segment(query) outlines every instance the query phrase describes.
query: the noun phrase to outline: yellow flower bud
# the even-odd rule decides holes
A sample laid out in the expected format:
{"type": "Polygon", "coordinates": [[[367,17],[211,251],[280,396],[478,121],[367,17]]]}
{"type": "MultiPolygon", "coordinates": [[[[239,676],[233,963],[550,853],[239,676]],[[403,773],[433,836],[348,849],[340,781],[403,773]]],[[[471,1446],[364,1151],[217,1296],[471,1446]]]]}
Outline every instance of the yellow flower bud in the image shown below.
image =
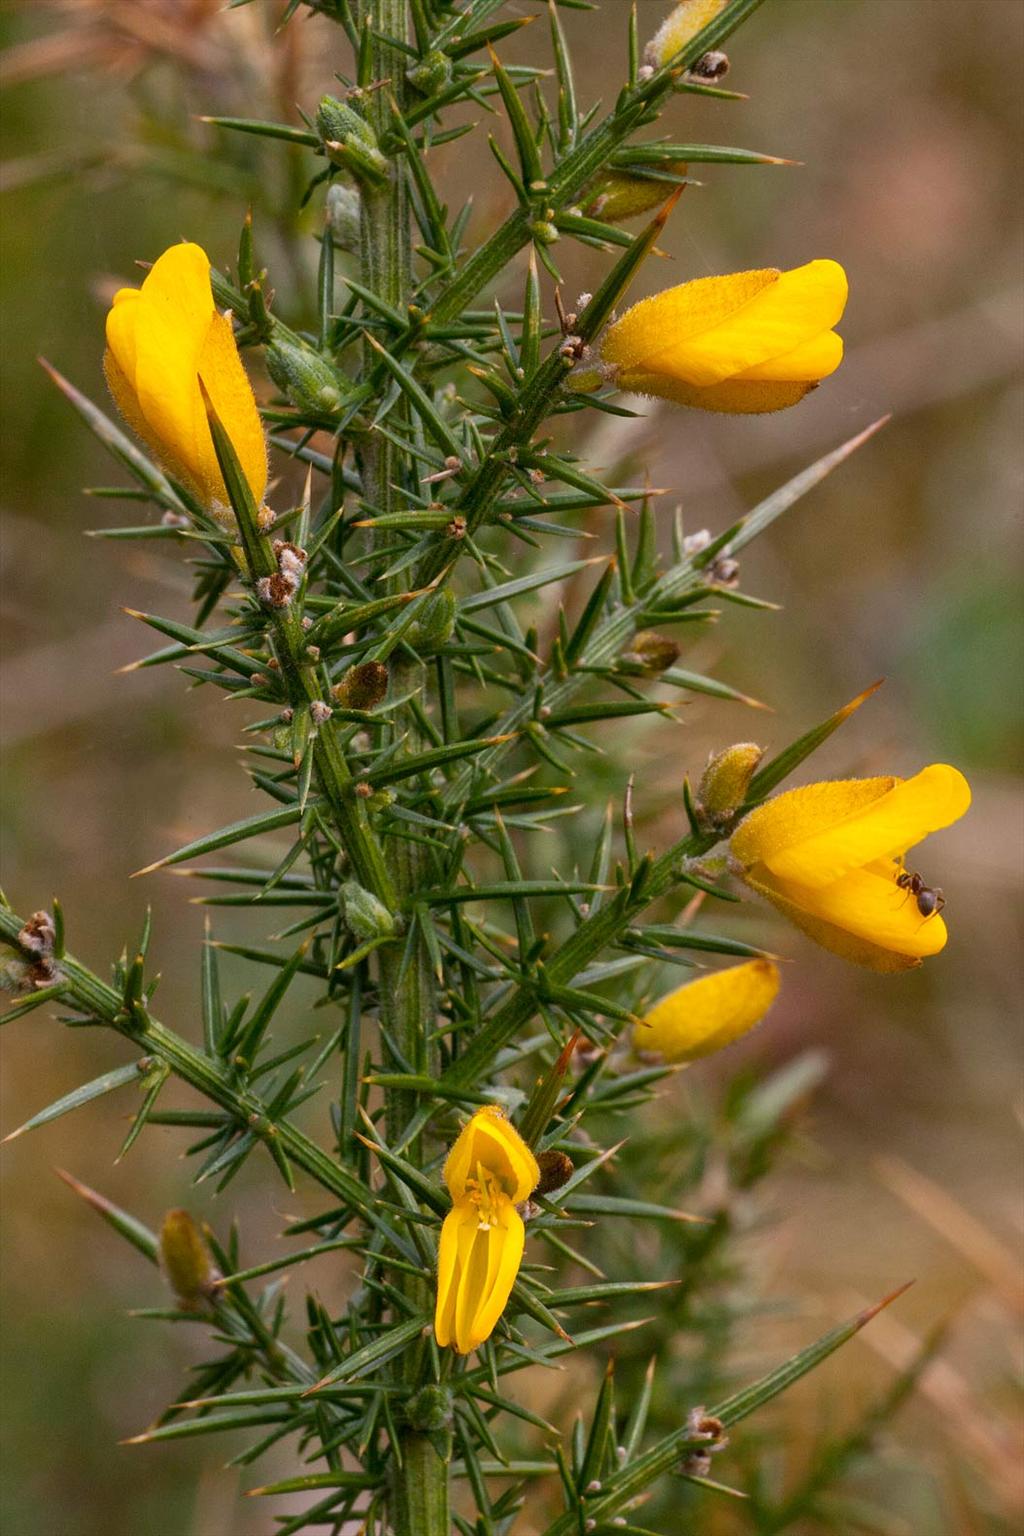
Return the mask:
{"type": "Polygon", "coordinates": [[[498,1107],[490,1105],[477,1110],[454,1143],[444,1167],[444,1179],[454,1203],[443,1224],[439,1248],[437,1301],[434,1328],[436,1341],[442,1347],[450,1345],[460,1354],[469,1354],[490,1336],[506,1305],[522,1259],[526,1228],[516,1206],[526,1200],[540,1181],[540,1169],[530,1149],[498,1107]]]}
{"type": "Polygon", "coordinates": [[[815,942],[849,960],[882,973],[910,969],[943,948],[948,936],[940,913],[944,897],[904,865],[906,853],[930,833],[954,823],[969,809],[971,794],[966,779],[955,768],[938,763],[905,780],[893,777],[823,782],[788,791],[763,804],[743,820],[731,839],[730,850],[747,884],[771,902],[815,942]]]}
{"type": "Polygon", "coordinates": [[[680,0],[645,49],[645,61],[659,68],[667,63],[687,45],[692,39],[721,13],[727,0],[680,0]]]}
{"type": "Polygon", "coordinates": [[[253,392],[238,353],[229,317],[217,312],[211,292],[209,258],[197,244],[182,243],[164,252],[149,271],[140,289],[125,288],[117,292],[107,318],[104,369],[108,385],[121,414],[167,470],[195,494],[207,509],[226,509],[230,503],[217,460],[199,384],[200,378],[233,446],[257,504],[263,500],[267,478],[267,454],[264,434],[253,392]]]}
{"type": "Polygon", "coordinates": [[[712,756],[705,769],[699,784],[697,798],[698,809],[712,821],[728,818],[744,801],[751,780],[764,754],[764,749],[752,742],[734,745],[712,756]]]}
{"type": "Polygon", "coordinates": [[[634,1028],[633,1041],[636,1051],[656,1053],[669,1063],[686,1063],[720,1050],[747,1033],[762,1020],[778,994],[781,979],[777,966],[767,958],[760,958],[687,982],[659,1001],[634,1028]]]}
{"type": "Polygon", "coordinates": [[[220,1275],[214,1264],[198,1227],[188,1211],[174,1208],[166,1214],[160,1231],[160,1257],[164,1271],[176,1295],[185,1303],[194,1306],[196,1302],[209,1298],[220,1275]]]}
{"type": "Polygon", "coordinates": [[[619,388],[717,412],[764,413],[791,406],[839,366],[843,353],[842,340],[832,329],[842,315],[848,292],[846,273],[834,260],[816,260],[788,272],[766,269],[690,281],[639,302],[609,328],[600,348],[602,362],[614,369],[619,388]]]}

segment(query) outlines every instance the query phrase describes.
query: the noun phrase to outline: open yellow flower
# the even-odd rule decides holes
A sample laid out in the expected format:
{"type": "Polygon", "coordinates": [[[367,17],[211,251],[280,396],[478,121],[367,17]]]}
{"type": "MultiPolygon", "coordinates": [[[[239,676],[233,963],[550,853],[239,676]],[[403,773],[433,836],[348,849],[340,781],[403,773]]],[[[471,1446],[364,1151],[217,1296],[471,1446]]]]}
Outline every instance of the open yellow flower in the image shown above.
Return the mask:
{"type": "Polygon", "coordinates": [[[165,467],[211,509],[228,507],[228,496],[217,461],[199,385],[200,378],[233,445],[258,506],[262,500],[267,482],[267,454],[264,434],[251,386],[240,360],[229,317],[216,310],[211,289],[209,259],[199,245],[184,242],[163,252],[139,287],[118,290],[107,318],[104,369],[111,392],[123,417],[165,467]]]}
{"type": "Polygon", "coordinates": [[[781,983],[777,966],[767,958],[758,958],[697,979],[680,986],[659,1001],[634,1028],[633,1043],[636,1051],[656,1053],[669,1063],[689,1062],[717,1051],[746,1034],[762,1020],[776,998],[781,983]]]}
{"type": "Polygon", "coordinates": [[[940,893],[917,894],[904,862],[907,852],[929,834],[953,823],[967,811],[972,796],[964,776],[953,767],[937,763],[906,780],[890,777],[817,783],[783,793],[752,812],[738,827],[729,845],[746,881],[818,944],[854,962],[884,973],[908,969],[944,948],[948,935],[940,911],[940,893]]]}
{"type": "Polygon", "coordinates": [[[601,360],[621,388],[716,412],[763,414],[793,405],[839,366],[843,353],[842,340],[832,329],[843,313],[849,287],[843,267],[831,260],[816,260],[788,272],[766,269],[693,280],[638,302],[608,329],[600,348],[601,360]]]}
{"type": "Polygon", "coordinates": [[[505,1307],[521,1263],[526,1229],[516,1206],[528,1198],[539,1182],[540,1171],[532,1152],[498,1107],[486,1105],[474,1114],[453,1145],[444,1167],[444,1179],[454,1203],[443,1224],[439,1248],[438,1287],[434,1331],[438,1345],[454,1347],[459,1354],[468,1354],[490,1336],[505,1307]]]}

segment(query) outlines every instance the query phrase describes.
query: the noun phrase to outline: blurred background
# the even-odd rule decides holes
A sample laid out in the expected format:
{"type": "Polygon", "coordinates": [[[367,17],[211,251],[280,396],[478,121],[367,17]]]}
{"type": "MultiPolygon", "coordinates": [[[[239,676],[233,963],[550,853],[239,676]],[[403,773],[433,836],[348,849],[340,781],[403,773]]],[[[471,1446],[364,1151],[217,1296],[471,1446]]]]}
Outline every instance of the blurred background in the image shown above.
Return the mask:
{"type": "MultiPolygon", "coordinates": [[[[1021,49],[1024,9],[1012,0],[771,0],[731,42],[733,103],[678,97],[662,122],[673,138],[748,146],[802,162],[791,168],[700,166],[636,292],[710,273],[835,256],[851,276],[844,368],[795,411],[758,420],[651,409],[643,422],[598,417],[585,453],[595,465],[648,466],[692,528],[721,529],[801,467],[887,412],[893,419],[871,443],[744,555],[743,589],[782,605],[778,613],[731,608],[685,659],[771,705],[772,715],[694,696],[680,725],[637,734],[630,751],[655,842],[673,831],[681,768],[698,773],[710,748],[751,737],[778,748],[880,676],[887,684],[815,760],[815,776],[914,771],[934,759],[958,764],[976,792],[970,816],[922,851],[922,873],[946,889],[950,942],[942,957],[899,979],[860,974],[806,943],[763,910],[745,907],[734,929],[794,960],[770,1022],[746,1045],[687,1076],[711,1105],[740,1067],[764,1074],[814,1048],[828,1067],[769,1191],[750,1257],[757,1293],[787,1306],[750,1331],[751,1372],[911,1277],[913,1291],[777,1409],[771,1475],[794,1478],[822,1424],[839,1425],[885,1387],[937,1322],[951,1325],[943,1352],[850,1486],[888,1514],[892,1536],[1018,1530],[1022,1081],[1020,1068],[1021,682],[1021,49]]],[[[296,212],[311,162],[305,152],[224,134],[198,121],[203,112],[297,121],[347,64],[340,28],[300,18],[278,34],[282,4],[259,3],[226,13],[217,0],[27,0],[4,9],[3,424],[4,886],[23,913],[62,896],[74,950],[101,972],[154,906],[159,1015],[191,1033],[202,917],[185,883],[165,873],[131,884],[129,873],[203,830],[248,813],[233,707],[168,670],[115,673],[154,646],[122,606],[186,616],[190,578],[176,549],[91,540],[86,530],[126,520],[81,490],[121,478],[37,367],[39,353],[100,402],[103,312],[113,290],[180,236],[201,241],[217,265],[233,262],[243,210],[253,205],[260,252],[298,324],[313,300],[316,211],[296,212]]],[[[163,1304],[160,1278],[82,1207],[49,1170],[60,1164],[155,1227],[167,1207],[185,1202],[223,1230],[237,1214],[251,1263],[271,1252],[285,1215],[309,1208],[310,1194],[287,1199],[253,1162],[220,1200],[189,1191],[178,1132],[152,1129],[116,1167],[120,1100],[105,1100],[15,1143],[3,1152],[4,1531],[35,1536],[265,1536],[288,1504],[240,1502],[238,1491],[291,1470],[285,1450],[254,1469],[228,1469],[220,1442],[120,1449],[177,1391],[196,1347],[178,1331],[126,1318],[128,1309],[163,1304]]],[[[114,1038],[62,1030],[40,1011],[5,1034],[0,1126],[6,1132],[68,1088],[127,1059],[114,1038]]],[[[623,70],[627,0],[604,0],[600,18],[565,12],[583,92],[610,100],[623,70]]],[[[476,189],[473,239],[505,213],[507,197],[480,135],[436,152],[434,171],[452,204],[476,189]]],[[[570,294],[592,286],[608,258],[565,243],[557,252],[570,294]]],[[[506,59],[547,64],[543,23],[501,47],[506,59]]],[[[749,1532],[741,1512],[714,1510],[701,1530],[749,1532]]],[[[654,33],[668,5],[640,0],[641,35],[654,33]]],[[[314,1279],[328,1300],[342,1293],[330,1270],[314,1279]]]]}

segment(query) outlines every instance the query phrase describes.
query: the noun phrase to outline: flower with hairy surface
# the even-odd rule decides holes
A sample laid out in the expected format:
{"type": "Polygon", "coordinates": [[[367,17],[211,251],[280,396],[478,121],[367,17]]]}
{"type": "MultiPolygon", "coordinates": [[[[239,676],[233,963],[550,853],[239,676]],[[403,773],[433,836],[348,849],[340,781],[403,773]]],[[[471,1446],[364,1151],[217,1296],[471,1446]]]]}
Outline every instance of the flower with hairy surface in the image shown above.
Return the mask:
{"type": "Polygon", "coordinates": [[[661,66],[667,63],[725,9],[726,0],[680,0],[645,48],[645,61],[652,65],[661,66]]]}
{"type": "Polygon", "coordinates": [[[851,961],[883,973],[912,968],[944,947],[948,935],[940,911],[944,900],[903,864],[908,851],[928,835],[957,821],[970,806],[971,790],[959,770],[939,763],[906,780],[890,777],[817,783],[783,793],[756,809],[739,824],[729,848],[744,880],[817,943],[851,961]]]}
{"type": "Polygon", "coordinates": [[[459,1354],[468,1354],[490,1336],[505,1307],[521,1263],[526,1230],[517,1205],[526,1200],[540,1181],[540,1170],[532,1152],[498,1107],[486,1105],[474,1114],[451,1148],[444,1169],[444,1179],[454,1203],[443,1224],[439,1250],[437,1302],[434,1328],[437,1344],[454,1347],[459,1354]]]}
{"type": "Polygon", "coordinates": [[[768,958],[758,958],[681,985],[658,1002],[634,1028],[633,1044],[636,1051],[657,1054],[669,1063],[686,1063],[717,1051],[745,1035],[761,1021],[776,998],[780,984],[779,968],[768,958]]]}
{"type": "Polygon", "coordinates": [[[831,260],[816,260],[788,272],[766,269],[693,280],[638,302],[608,328],[599,350],[605,376],[625,390],[664,398],[686,406],[727,413],[766,413],[792,406],[839,366],[843,353],[843,341],[832,329],[843,313],[849,287],[843,267],[831,260]]]}
{"type": "Polygon", "coordinates": [[[251,386],[240,359],[229,317],[216,309],[211,288],[209,259],[199,245],[182,242],[160,255],[140,287],[118,290],[106,319],[105,377],[121,414],[170,474],[179,479],[209,510],[227,511],[230,502],[216,456],[200,387],[200,379],[234,448],[258,506],[262,501],[267,481],[267,453],[264,433],[251,386]]]}

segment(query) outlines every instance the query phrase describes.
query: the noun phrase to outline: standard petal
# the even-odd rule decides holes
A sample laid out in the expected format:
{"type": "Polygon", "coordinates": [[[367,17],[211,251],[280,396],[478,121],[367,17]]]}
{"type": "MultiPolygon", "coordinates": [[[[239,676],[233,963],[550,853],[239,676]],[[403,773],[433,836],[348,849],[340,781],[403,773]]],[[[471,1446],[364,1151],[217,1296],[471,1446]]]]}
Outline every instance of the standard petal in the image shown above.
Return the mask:
{"type": "Polygon", "coordinates": [[[688,1062],[718,1050],[742,1036],[760,1022],[777,996],[780,984],[779,969],[767,959],[756,959],[703,977],[679,987],[658,1002],[634,1029],[633,1042],[636,1050],[657,1052],[669,1062],[688,1062]]]}
{"type": "Polygon", "coordinates": [[[705,388],[786,355],[833,328],[841,316],[847,297],[847,279],[840,264],[824,259],[781,274],[778,279],[720,321],[683,340],[666,325],[662,330],[663,347],[645,356],[643,366],[653,373],[665,373],[705,388]]]}
{"type": "MultiPolygon", "coordinates": [[[[888,877],[863,869],[852,870],[828,888],[802,888],[773,876],[770,871],[756,869],[751,872],[751,884],[777,904],[813,938],[849,958],[858,958],[812,931],[809,924],[813,922],[886,953],[903,958],[904,964],[913,964],[942,950],[947,940],[947,930],[940,914],[923,919],[911,894],[895,884],[895,867],[888,877]],[[806,921],[801,921],[793,914],[800,913],[806,921]]],[[[874,965],[875,969],[890,968],[874,965]]]]}
{"type": "Polygon", "coordinates": [[[825,781],[790,790],[772,798],[745,817],[733,835],[730,844],[731,854],[745,866],[773,862],[781,852],[853,817],[894,788],[900,781],[893,777],[825,781]]]}
{"type": "Polygon", "coordinates": [[[498,1106],[489,1104],[476,1111],[451,1148],[443,1172],[444,1180],[454,1200],[458,1201],[466,1194],[468,1180],[476,1180],[478,1167],[482,1167],[496,1179],[504,1192],[516,1202],[524,1200],[536,1186],[540,1176],[536,1161],[530,1150],[498,1106]]]}
{"type": "Polygon", "coordinates": [[[812,888],[830,887],[848,872],[874,861],[901,856],[930,833],[952,824],[964,814],[970,805],[970,789],[962,773],[947,764],[936,764],[901,782],[846,817],[761,858],[778,880],[812,888]]]}
{"type": "Polygon", "coordinates": [[[199,360],[215,311],[210,285],[208,260],[201,248],[190,243],[170,248],[155,263],[140,290],[135,327],[136,358],[134,384],[141,411],[154,434],[164,446],[164,455],[173,468],[186,474],[190,483],[205,496],[208,458],[212,444],[197,381],[199,360]]]}
{"type": "Polygon", "coordinates": [[[778,269],[771,268],[693,280],[644,299],[624,313],[606,332],[601,345],[601,355],[605,362],[630,369],[643,370],[650,368],[650,359],[664,352],[667,342],[677,345],[721,324],[763,290],[777,283],[781,275],[778,269]]]}

